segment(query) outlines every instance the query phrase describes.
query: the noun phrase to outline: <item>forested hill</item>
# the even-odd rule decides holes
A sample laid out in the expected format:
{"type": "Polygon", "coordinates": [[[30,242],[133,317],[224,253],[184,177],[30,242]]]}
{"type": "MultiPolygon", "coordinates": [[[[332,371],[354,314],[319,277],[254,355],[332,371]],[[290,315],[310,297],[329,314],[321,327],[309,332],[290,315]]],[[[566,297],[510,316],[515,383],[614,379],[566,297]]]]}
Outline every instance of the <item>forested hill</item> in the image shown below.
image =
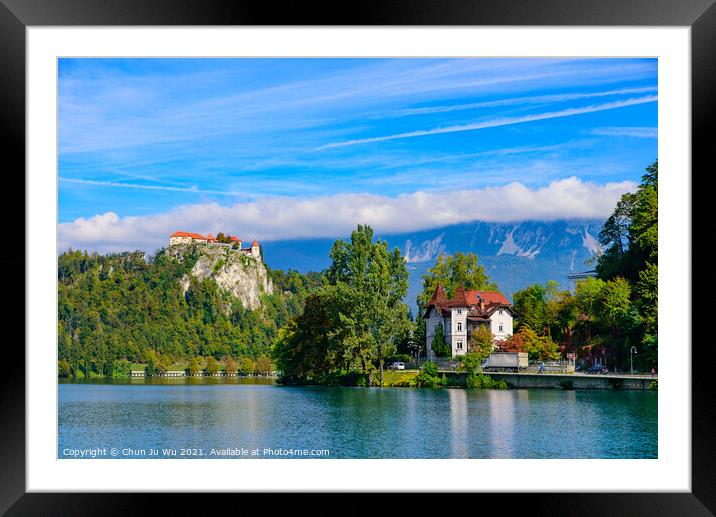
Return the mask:
{"type": "Polygon", "coordinates": [[[113,375],[119,371],[127,372],[131,363],[151,364],[161,369],[197,356],[235,359],[267,356],[278,329],[301,312],[307,293],[320,284],[320,273],[301,274],[268,269],[261,262],[236,260],[232,266],[235,279],[250,284],[261,285],[261,274],[268,274],[253,310],[242,303],[241,288],[225,283],[229,259],[208,257],[205,249],[191,245],[178,254],[173,248],[160,250],[152,260],[146,260],[143,252],[100,255],[77,251],[66,252],[58,257],[58,359],[69,367],[71,375],[113,375]],[[211,272],[206,272],[206,265],[211,263],[211,272]]]}

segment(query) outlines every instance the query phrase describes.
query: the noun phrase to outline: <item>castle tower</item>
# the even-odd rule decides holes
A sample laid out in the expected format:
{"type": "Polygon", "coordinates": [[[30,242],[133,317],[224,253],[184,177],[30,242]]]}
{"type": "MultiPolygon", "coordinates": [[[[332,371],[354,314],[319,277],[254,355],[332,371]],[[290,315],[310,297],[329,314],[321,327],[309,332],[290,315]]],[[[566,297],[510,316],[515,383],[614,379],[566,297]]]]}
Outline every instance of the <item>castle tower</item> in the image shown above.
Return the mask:
{"type": "Polygon", "coordinates": [[[251,255],[255,258],[259,260],[261,259],[259,242],[256,240],[254,240],[251,247],[251,255]]]}

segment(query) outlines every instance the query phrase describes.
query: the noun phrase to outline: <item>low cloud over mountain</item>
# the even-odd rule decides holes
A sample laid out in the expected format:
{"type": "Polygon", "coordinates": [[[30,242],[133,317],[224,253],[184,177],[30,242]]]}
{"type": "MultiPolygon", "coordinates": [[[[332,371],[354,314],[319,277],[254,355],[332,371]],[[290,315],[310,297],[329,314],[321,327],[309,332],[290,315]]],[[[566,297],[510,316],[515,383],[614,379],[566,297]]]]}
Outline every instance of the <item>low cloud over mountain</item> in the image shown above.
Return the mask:
{"type": "MultiPolygon", "coordinates": [[[[279,240],[346,237],[359,224],[369,224],[379,233],[385,235],[419,231],[477,220],[504,223],[529,220],[552,221],[568,219],[604,219],[610,214],[621,195],[636,188],[632,181],[598,184],[572,177],[552,182],[544,187],[532,189],[517,181],[503,186],[467,190],[416,192],[395,197],[358,193],[311,197],[263,197],[253,201],[226,206],[214,203],[185,205],[166,212],[145,216],[119,216],[114,211],[59,224],[58,253],[70,247],[103,252],[142,249],[150,253],[166,244],[169,235],[176,230],[203,232],[230,232],[246,240],[258,239],[263,242],[279,240]]],[[[542,253],[540,239],[547,239],[547,234],[541,234],[528,246],[517,241],[513,233],[504,237],[500,243],[501,255],[533,256],[542,253]]],[[[441,249],[439,242],[427,243],[411,239],[409,252],[411,261],[419,261],[421,257],[441,249]]]]}

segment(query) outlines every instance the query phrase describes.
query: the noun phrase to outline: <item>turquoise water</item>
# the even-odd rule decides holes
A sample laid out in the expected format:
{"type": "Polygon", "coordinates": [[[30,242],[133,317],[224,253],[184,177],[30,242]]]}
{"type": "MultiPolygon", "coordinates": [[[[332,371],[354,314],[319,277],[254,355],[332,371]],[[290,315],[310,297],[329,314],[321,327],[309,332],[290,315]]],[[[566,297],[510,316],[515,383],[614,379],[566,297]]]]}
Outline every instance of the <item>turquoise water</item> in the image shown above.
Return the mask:
{"type": "Polygon", "coordinates": [[[403,458],[657,458],[657,392],[628,391],[490,390],[325,387],[290,387],[275,385],[268,379],[199,380],[192,383],[181,379],[156,383],[141,381],[121,383],[61,383],[58,387],[59,430],[58,457],[63,458],[232,458],[255,457],[403,458]]]}

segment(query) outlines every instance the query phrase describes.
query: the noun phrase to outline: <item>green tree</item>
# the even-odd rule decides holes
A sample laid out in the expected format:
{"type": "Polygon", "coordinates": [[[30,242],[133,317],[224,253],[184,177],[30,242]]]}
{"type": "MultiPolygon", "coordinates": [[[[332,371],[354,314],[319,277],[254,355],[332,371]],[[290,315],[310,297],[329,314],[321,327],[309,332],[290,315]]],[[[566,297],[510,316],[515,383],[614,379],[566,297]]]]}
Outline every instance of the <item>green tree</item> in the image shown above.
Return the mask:
{"type": "Polygon", "coordinates": [[[497,284],[491,281],[485,270],[483,265],[479,264],[477,255],[473,253],[464,254],[459,252],[451,256],[443,254],[439,255],[434,266],[423,276],[423,288],[417,299],[419,309],[424,309],[433,294],[438,283],[444,288],[448,297],[453,295],[458,286],[462,286],[467,290],[481,290],[494,291],[498,289],[497,284]]]}
{"type": "Polygon", "coordinates": [[[199,361],[197,357],[194,357],[190,359],[188,366],[189,375],[193,375],[191,376],[198,375],[201,371],[201,367],[199,361]]]}
{"type": "Polygon", "coordinates": [[[385,240],[373,241],[373,230],[368,226],[359,225],[352,233],[350,242],[336,240],[330,252],[331,264],[326,275],[328,282],[343,298],[342,311],[338,314],[339,328],[331,332],[331,337],[338,340],[349,359],[360,362],[362,370],[369,375],[369,384],[372,384],[372,361],[378,362],[379,378],[382,385],[385,356],[395,353],[397,342],[409,328],[408,308],[402,301],[408,289],[408,273],[402,255],[396,247],[391,253],[385,240]]]}
{"type": "Polygon", "coordinates": [[[481,384],[480,379],[477,374],[484,359],[478,353],[470,352],[462,357],[461,363],[459,369],[467,373],[465,385],[466,388],[480,388],[481,384]]]}
{"type": "Polygon", "coordinates": [[[476,357],[480,363],[486,359],[487,359],[493,348],[493,336],[490,328],[486,325],[480,325],[472,332],[470,340],[470,355],[476,357]]]}
{"type": "Polygon", "coordinates": [[[452,357],[452,350],[450,346],[446,341],[444,333],[443,326],[440,324],[436,326],[431,345],[432,350],[436,357],[452,357]]]}
{"type": "Polygon", "coordinates": [[[248,357],[242,357],[239,361],[238,372],[246,376],[250,375],[254,373],[254,362],[248,357]]]}
{"type": "Polygon", "coordinates": [[[658,353],[658,344],[657,340],[658,322],[658,268],[655,264],[647,263],[644,270],[639,272],[639,278],[635,290],[635,303],[642,317],[643,327],[643,333],[641,342],[645,349],[645,360],[650,364],[657,365],[658,353]]]}
{"type": "Polygon", "coordinates": [[[515,293],[513,297],[513,307],[518,316],[518,327],[525,326],[536,329],[544,329],[548,327],[547,314],[547,301],[548,291],[547,286],[538,284],[533,284],[515,293]]]}
{"type": "Polygon", "coordinates": [[[213,356],[208,356],[206,360],[206,365],[205,369],[207,374],[209,375],[213,375],[217,373],[218,371],[218,364],[216,360],[213,356]]]}

